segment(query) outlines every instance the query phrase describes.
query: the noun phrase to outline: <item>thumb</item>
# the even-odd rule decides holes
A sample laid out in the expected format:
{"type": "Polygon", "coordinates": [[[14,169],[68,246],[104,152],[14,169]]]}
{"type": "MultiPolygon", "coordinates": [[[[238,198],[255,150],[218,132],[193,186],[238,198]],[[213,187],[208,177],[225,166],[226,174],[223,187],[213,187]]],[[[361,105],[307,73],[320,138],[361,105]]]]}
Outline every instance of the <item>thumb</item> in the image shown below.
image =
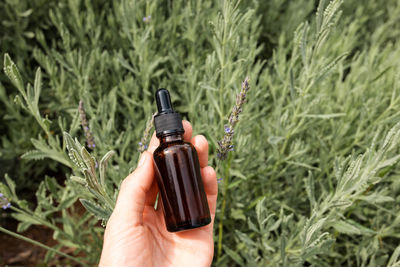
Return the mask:
{"type": "Polygon", "coordinates": [[[126,223],[132,226],[136,226],[142,224],[143,220],[143,213],[145,204],[146,194],[149,190],[154,180],[154,171],[152,155],[149,151],[144,151],[141,156],[136,170],[123,180],[117,200],[113,215],[118,218],[119,223],[126,223]]]}

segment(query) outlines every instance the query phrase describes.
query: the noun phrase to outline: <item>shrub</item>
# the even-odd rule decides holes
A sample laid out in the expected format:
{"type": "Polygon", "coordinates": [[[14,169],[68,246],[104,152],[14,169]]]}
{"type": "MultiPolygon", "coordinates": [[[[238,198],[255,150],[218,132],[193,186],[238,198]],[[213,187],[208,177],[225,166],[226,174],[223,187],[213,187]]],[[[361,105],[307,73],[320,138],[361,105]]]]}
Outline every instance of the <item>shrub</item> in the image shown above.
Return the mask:
{"type": "Polygon", "coordinates": [[[19,170],[8,169],[0,190],[11,203],[12,216],[19,221],[18,232],[22,232],[34,224],[44,225],[51,229],[57,244],[47,255],[46,261],[66,247],[74,248],[69,259],[93,266],[99,259],[103,229],[98,220],[105,224],[114,204],[120,183],[136,165],[146,123],[154,112],[153,93],[160,86],[170,89],[174,106],[193,124],[194,134],[203,133],[210,142],[210,163],[217,169],[220,190],[215,228],[215,264],[223,266],[235,264],[250,266],[281,265],[381,265],[396,266],[400,252],[399,242],[398,169],[399,107],[398,80],[400,47],[397,41],[399,4],[393,0],[381,6],[371,0],[361,5],[354,1],[321,1],[315,5],[309,1],[280,1],[231,3],[227,1],[151,1],[62,1],[55,3],[39,0],[26,3],[8,1],[2,4],[3,26],[9,34],[2,41],[6,79],[1,77],[0,93],[2,125],[1,161],[19,170]],[[223,139],[230,114],[243,80],[250,76],[250,87],[234,130],[233,145],[225,160],[218,160],[218,142],[223,139]],[[37,177],[36,203],[30,203],[17,196],[23,177],[37,177]],[[78,198],[88,212],[80,213],[78,198]]]}

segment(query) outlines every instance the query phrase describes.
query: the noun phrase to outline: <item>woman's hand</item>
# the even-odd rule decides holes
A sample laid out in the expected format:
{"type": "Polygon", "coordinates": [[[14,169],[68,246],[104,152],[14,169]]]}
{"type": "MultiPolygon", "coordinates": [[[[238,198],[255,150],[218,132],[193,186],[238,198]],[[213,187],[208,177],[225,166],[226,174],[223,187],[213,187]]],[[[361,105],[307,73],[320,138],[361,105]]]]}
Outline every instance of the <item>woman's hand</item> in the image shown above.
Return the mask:
{"type": "Polygon", "coordinates": [[[162,209],[153,210],[158,189],[154,174],[152,153],[158,147],[159,141],[153,134],[148,151],[143,152],[136,170],[127,177],[122,183],[115,208],[109,220],[105,231],[103,249],[100,262],[100,267],[113,266],[119,267],[132,266],[210,266],[214,254],[213,229],[218,188],[214,169],[208,165],[208,143],[204,136],[196,136],[192,138],[192,128],[189,122],[183,121],[185,130],[184,139],[191,142],[195,147],[198,153],[204,186],[212,218],[212,222],[207,226],[183,232],[173,233],[168,232],[165,225],[162,209]]]}

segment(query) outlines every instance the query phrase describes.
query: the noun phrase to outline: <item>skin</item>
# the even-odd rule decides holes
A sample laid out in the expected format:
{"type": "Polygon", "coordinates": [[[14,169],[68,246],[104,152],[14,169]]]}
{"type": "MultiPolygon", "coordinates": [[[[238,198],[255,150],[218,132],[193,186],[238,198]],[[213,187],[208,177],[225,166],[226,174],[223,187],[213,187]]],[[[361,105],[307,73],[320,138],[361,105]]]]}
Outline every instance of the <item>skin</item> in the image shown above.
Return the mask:
{"type": "Polygon", "coordinates": [[[152,154],[159,144],[159,140],[153,135],[148,150],[142,153],[137,169],[124,179],[122,183],[115,208],[109,220],[105,231],[103,247],[99,267],[118,266],[118,267],[131,266],[211,266],[214,250],[213,229],[218,189],[215,170],[208,165],[208,143],[204,136],[199,135],[192,138],[192,128],[189,122],[183,121],[185,130],[184,139],[191,142],[195,147],[198,153],[203,181],[213,222],[208,225],[200,228],[176,233],[167,232],[161,206],[157,210],[153,208],[158,190],[154,174],[153,158],[152,154]]]}

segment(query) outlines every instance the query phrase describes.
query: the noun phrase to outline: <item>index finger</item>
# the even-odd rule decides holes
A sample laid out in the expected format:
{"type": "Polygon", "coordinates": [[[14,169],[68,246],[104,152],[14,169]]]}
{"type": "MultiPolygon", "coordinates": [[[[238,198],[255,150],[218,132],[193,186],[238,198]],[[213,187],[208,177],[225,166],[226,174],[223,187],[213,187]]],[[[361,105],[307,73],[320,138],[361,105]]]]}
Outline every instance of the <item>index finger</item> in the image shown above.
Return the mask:
{"type": "Polygon", "coordinates": [[[208,164],[208,143],[206,139],[203,135],[196,135],[191,141],[191,142],[194,146],[197,152],[199,160],[200,167],[202,168],[207,166],[208,164]]]}

